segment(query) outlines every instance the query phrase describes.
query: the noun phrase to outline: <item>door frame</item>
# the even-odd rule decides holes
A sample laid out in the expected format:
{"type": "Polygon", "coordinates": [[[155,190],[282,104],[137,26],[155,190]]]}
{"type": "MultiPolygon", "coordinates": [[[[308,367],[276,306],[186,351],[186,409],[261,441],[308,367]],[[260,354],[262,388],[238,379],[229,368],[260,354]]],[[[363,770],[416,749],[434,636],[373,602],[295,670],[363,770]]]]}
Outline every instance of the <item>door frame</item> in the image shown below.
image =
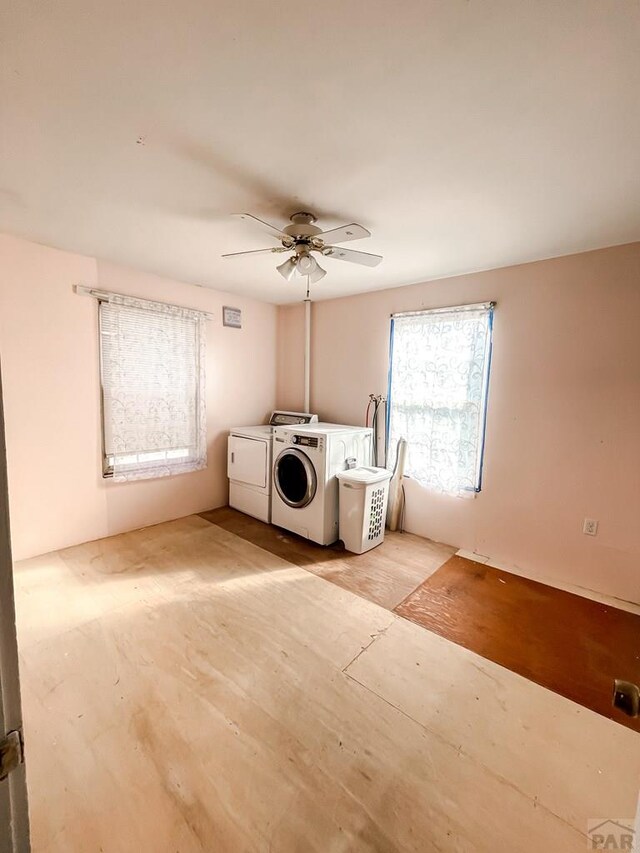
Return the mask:
{"type": "MultiPolygon", "coordinates": [[[[1,369],[0,372],[0,737],[9,732],[15,731],[22,732],[22,722],[13,580],[13,566],[11,550],[7,471],[1,369]]],[[[9,827],[9,832],[0,834],[0,853],[30,853],[30,843],[25,763],[20,763],[0,784],[0,825],[9,827]]]]}

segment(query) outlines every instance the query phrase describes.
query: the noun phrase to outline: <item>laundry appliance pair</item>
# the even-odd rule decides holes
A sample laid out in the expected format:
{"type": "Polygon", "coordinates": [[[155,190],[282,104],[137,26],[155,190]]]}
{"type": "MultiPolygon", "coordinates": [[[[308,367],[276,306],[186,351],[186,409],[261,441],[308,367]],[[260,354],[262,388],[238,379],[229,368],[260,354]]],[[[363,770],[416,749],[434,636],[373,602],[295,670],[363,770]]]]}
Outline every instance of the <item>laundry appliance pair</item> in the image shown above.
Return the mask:
{"type": "MultiPolygon", "coordinates": [[[[323,545],[331,544],[339,538],[338,485],[336,474],[349,468],[371,464],[373,435],[370,428],[324,423],[311,420],[273,424],[269,427],[268,440],[265,426],[232,430],[229,437],[228,467],[230,482],[230,505],[242,511],[323,545]],[[271,441],[271,476],[266,476],[264,443],[271,441]],[[259,441],[264,445],[260,449],[244,442],[259,441]]],[[[299,416],[295,413],[273,413],[293,417],[316,418],[312,415],[299,416]]]]}

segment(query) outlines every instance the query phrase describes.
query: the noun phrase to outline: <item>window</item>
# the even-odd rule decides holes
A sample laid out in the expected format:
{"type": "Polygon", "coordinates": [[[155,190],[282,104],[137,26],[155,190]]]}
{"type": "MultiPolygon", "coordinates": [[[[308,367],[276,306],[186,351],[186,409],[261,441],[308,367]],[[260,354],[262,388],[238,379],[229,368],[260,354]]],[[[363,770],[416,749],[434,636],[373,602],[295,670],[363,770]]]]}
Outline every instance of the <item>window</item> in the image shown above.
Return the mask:
{"type": "Polygon", "coordinates": [[[481,485],[482,461],[492,333],[493,303],[394,315],[391,328],[389,415],[390,456],[394,458],[398,439],[404,436],[408,443],[407,474],[429,489],[450,494],[461,494],[480,491],[481,485]]]}
{"type": "Polygon", "coordinates": [[[188,472],[206,467],[206,424],[204,390],[205,315],[189,309],[109,294],[108,299],[99,301],[100,354],[103,428],[103,474],[118,480],[141,479],[188,472]]]}

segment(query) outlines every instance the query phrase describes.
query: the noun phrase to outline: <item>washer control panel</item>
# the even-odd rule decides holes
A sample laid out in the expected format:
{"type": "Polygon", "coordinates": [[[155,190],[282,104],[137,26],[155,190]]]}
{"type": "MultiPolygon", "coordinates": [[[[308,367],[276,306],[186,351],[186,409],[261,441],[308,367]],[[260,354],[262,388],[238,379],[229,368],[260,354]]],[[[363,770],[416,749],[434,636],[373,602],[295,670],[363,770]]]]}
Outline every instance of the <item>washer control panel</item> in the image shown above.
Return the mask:
{"type": "Polygon", "coordinates": [[[319,446],[319,441],[318,437],[314,436],[308,436],[304,435],[294,434],[292,437],[292,443],[301,446],[316,448],[319,446]]]}
{"type": "Polygon", "coordinates": [[[276,447],[279,444],[285,447],[290,446],[294,446],[303,449],[307,452],[316,452],[320,453],[324,452],[325,436],[317,434],[306,434],[303,432],[297,432],[293,429],[279,427],[275,427],[273,433],[273,439],[276,447]]]}

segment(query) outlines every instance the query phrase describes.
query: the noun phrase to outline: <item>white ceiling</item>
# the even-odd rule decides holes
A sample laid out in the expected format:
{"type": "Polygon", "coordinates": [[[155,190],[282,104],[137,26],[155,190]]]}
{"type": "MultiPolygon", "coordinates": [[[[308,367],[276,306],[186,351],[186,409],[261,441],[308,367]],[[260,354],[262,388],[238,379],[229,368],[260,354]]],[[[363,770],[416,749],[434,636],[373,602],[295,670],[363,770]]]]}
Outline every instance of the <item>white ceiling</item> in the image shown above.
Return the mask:
{"type": "Polygon", "coordinates": [[[191,282],[283,303],[304,297],[302,278],[288,284],[276,272],[277,255],[222,261],[221,253],[270,246],[270,238],[228,214],[246,211],[281,226],[295,210],[311,209],[325,228],[359,221],[374,237],[348,246],[385,255],[375,270],[326,259],[327,276],[312,292],[319,299],[640,240],[640,3],[635,0],[330,0],[319,4],[256,0],[55,0],[5,3],[0,29],[1,97],[0,230],[191,282]]]}

